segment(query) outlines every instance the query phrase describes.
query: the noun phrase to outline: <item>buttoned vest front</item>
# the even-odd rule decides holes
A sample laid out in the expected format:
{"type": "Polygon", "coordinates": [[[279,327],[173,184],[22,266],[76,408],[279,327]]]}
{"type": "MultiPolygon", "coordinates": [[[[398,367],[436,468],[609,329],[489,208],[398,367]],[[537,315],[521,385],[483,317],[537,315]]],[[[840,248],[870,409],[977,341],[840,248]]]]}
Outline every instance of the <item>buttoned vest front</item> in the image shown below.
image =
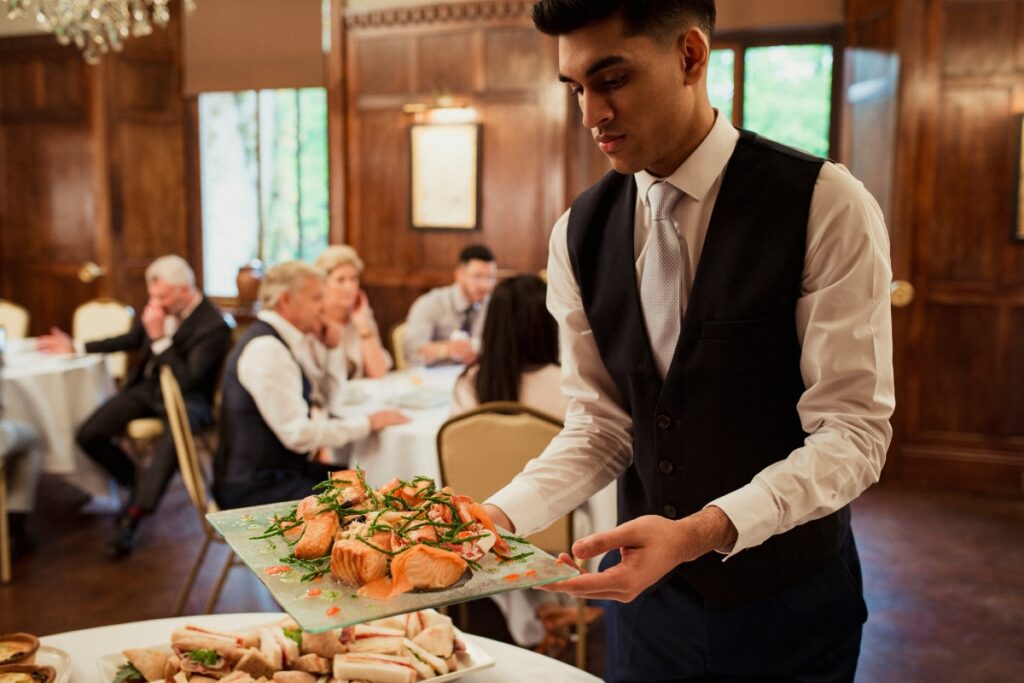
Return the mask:
{"type": "MultiPolygon", "coordinates": [[[[698,511],[714,499],[748,484],[758,472],[802,446],[805,438],[796,405],[805,388],[799,368],[800,349],[795,320],[796,301],[800,298],[809,211],[814,185],[823,162],[742,130],[715,203],[673,359],[664,381],[659,377],[646,335],[636,281],[633,235],[637,193],[634,177],[611,172],[575,200],[568,225],[568,251],[586,314],[603,362],[616,385],[633,424],[633,462],[618,481],[619,523],[650,513],[676,519],[698,511]]],[[[847,508],[818,520],[806,523],[722,562],[722,555],[713,552],[678,567],[668,581],[686,581],[712,604],[740,604],[777,591],[804,577],[837,552],[850,521],[847,508]]]]}
{"type": "MultiPolygon", "coordinates": [[[[240,382],[238,376],[238,361],[246,346],[255,339],[264,336],[272,336],[286,344],[271,325],[260,319],[251,324],[228,357],[223,380],[219,443],[215,460],[215,485],[248,482],[258,473],[268,470],[304,472],[306,468],[306,454],[292,451],[281,442],[263,418],[253,398],[240,382]]],[[[302,397],[309,405],[312,387],[310,381],[302,374],[302,397]]]]}

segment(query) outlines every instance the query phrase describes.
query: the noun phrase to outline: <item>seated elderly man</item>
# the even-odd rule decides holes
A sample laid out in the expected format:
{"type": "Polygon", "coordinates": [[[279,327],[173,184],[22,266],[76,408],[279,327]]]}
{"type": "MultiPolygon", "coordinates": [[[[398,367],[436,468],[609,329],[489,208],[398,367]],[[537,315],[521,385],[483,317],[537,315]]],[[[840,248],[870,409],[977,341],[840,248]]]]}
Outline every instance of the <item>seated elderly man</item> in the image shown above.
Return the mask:
{"type": "Polygon", "coordinates": [[[323,381],[323,371],[311,367],[315,348],[325,336],[323,272],[308,264],[292,260],[269,269],[261,283],[259,298],[262,310],[229,355],[224,372],[219,443],[215,460],[214,495],[221,508],[232,508],[297,499],[310,495],[313,486],[327,478],[327,467],[316,459],[321,449],[339,448],[388,426],[408,422],[408,418],[395,411],[380,411],[364,417],[342,418],[330,414],[331,403],[340,397],[325,395],[325,387],[343,385],[344,377],[323,381]]]}
{"type": "MultiPolygon", "coordinates": [[[[180,384],[192,429],[199,429],[212,423],[212,404],[220,368],[230,346],[231,330],[218,309],[196,289],[194,273],[186,260],[171,254],[157,259],[146,269],[145,278],[149,297],[146,307],[129,332],[123,335],[87,343],[77,349],[90,354],[137,350],[141,352],[140,361],[122,391],[98,408],[79,429],[76,440],[88,456],[104,468],[123,486],[131,491],[129,502],[119,521],[112,548],[119,555],[129,555],[135,547],[140,520],[155,510],[177,467],[177,457],[170,429],[165,429],[144,469],[137,475],[135,463],[117,444],[127,424],[137,418],[156,417],[166,418],[159,381],[159,367],[168,364],[180,384]]],[[[75,350],[75,344],[67,334],[55,328],[39,339],[41,351],[66,353],[75,350]]]]}
{"type": "Polygon", "coordinates": [[[497,266],[493,253],[484,245],[470,245],[461,251],[454,273],[454,283],[444,287],[436,288],[419,297],[413,304],[407,316],[404,346],[405,353],[408,358],[430,365],[450,363],[469,364],[476,360],[488,301],[497,279],[497,266]]]}

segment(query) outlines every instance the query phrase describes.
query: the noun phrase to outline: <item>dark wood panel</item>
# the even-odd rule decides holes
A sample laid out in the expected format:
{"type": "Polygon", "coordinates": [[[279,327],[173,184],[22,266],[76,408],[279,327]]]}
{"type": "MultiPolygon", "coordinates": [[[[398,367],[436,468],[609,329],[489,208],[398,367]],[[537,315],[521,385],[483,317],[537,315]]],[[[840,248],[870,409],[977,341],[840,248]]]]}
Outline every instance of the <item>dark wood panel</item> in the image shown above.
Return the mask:
{"type": "Polygon", "coordinates": [[[1011,221],[1012,144],[1011,92],[1004,88],[950,88],[942,95],[940,120],[936,139],[935,196],[932,224],[926,230],[932,279],[994,284],[1000,280],[1000,253],[1008,241],[1006,227],[1011,221]]]}
{"type": "Polygon", "coordinates": [[[493,91],[533,89],[541,81],[548,79],[554,80],[557,72],[556,66],[552,60],[546,58],[544,42],[551,40],[531,27],[495,29],[488,32],[484,50],[484,60],[487,90],[493,91]]]}
{"type": "Polygon", "coordinates": [[[355,78],[356,93],[369,95],[406,93],[412,89],[413,57],[413,44],[406,36],[399,37],[387,37],[365,38],[354,42],[355,48],[354,72],[349,76],[355,78]]]}
{"type": "MultiPolygon", "coordinates": [[[[1000,393],[1005,399],[1001,422],[998,426],[998,433],[1008,437],[1024,437],[1024,378],[1024,353],[1008,353],[1004,372],[1001,372],[1000,393]]],[[[1008,331],[1005,343],[1012,349],[1017,349],[1024,344],[1024,309],[1015,307],[1009,315],[1008,331]]]]}
{"type": "Polygon", "coordinates": [[[994,306],[925,305],[924,309],[929,323],[922,333],[921,343],[912,361],[917,379],[915,403],[919,408],[919,419],[914,427],[912,438],[924,432],[935,434],[947,433],[951,439],[983,439],[994,431],[1007,397],[1000,395],[997,384],[999,357],[996,336],[1000,310],[994,306]]]}
{"type": "Polygon", "coordinates": [[[480,86],[477,67],[480,61],[480,36],[477,31],[461,31],[435,33],[419,36],[416,41],[418,51],[417,68],[417,77],[412,88],[414,92],[440,94],[462,94],[480,91],[480,86]]]}
{"type": "Polygon", "coordinates": [[[1019,462],[1004,456],[993,458],[991,454],[983,451],[973,452],[962,449],[954,451],[915,446],[904,448],[899,459],[890,463],[887,468],[896,479],[916,486],[951,491],[960,491],[999,495],[1020,496],[1024,491],[1024,462],[1019,462]]]}
{"type": "Polygon", "coordinates": [[[130,116],[154,116],[175,119],[180,116],[182,100],[180,92],[178,73],[166,63],[155,61],[131,61],[120,60],[112,63],[114,92],[112,98],[112,104],[119,118],[130,116]]]}
{"type": "Polygon", "coordinates": [[[980,1],[946,0],[942,60],[944,74],[948,77],[975,75],[1012,74],[1015,66],[1012,56],[1016,53],[1020,15],[1024,8],[1024,4],[1019,0],[988,0],[980,1]]]}

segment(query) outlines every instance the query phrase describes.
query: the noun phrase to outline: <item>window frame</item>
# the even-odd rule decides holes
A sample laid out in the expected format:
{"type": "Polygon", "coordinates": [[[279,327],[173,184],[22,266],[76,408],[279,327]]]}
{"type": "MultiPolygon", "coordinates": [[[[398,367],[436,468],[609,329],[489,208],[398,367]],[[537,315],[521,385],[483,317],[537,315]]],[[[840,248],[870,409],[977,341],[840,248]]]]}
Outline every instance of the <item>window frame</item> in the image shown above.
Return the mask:
{"type": "Polygon", "coordinates": [[[811,44],[830,45],[833,50],[833,56],[829,132],[829,158],[834,159],[840,148],[840,131],[843,89],[843,71],[844,31],[842,26],[750,31],[725,31],[715,34],[711,43],[711,50],[728,49],[734,50],[733,97],[732,122],[735,127],[742,128],[744,112],[745,51],[750,48],[805,45],[811,44]]]}

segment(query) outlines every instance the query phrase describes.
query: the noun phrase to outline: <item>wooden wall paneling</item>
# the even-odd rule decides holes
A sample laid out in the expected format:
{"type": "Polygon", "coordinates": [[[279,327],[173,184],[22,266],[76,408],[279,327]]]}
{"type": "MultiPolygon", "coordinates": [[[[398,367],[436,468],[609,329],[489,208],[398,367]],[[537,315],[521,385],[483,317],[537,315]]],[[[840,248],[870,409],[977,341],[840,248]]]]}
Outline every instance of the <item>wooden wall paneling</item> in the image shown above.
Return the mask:
{"type": "Polygon", "coordinates": [[[345,208],[348,198],[346,187],[347,176],[345,162],[349,153],[345,131],[347,107],[345,65],[347,60],[346,35],[343,24],[345,0],[330,0],[330,51],[325,57],[326,62],[325,69],[327,99],[328,161],[329,243],[343,243],[348,233],[345,208]]]}
{"type": "Polygon", "coordinates": [[[345,14],[346,92],[346,240],[358,249],[368,265],[362,277],[383,330],[404,317],[409,305],[423,290],[450,282],[458,252],[464,245],[481,240],[494,248],[503,273],[540,270],[545,264],[548,231],[567,201],[565,91],[557,84],[555,42],[535,32],[528,18],[530,2],[518,1],[443,5],[345,14]],[[434,103],[438,94],[450,95],[475,107],[482,126],[480,177],[480,228],[476,230],[413,230],[409,223],[409,128],[415,118],[401,110],[406,103],[434,103]]]}

